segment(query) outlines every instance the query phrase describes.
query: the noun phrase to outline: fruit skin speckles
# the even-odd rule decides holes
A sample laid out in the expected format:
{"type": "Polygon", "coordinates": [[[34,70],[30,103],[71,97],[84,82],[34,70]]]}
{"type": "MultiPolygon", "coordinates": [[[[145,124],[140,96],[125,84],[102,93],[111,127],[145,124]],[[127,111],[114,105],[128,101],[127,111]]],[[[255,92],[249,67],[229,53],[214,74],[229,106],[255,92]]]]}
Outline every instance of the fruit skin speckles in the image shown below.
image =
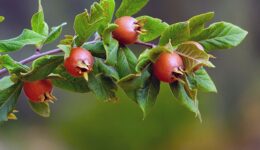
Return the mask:
{"type": "Polygon", "coordinates": [[[86,74],[92,71],[93,69],[94,62],[95,60],[91,53],[83,48],[77,47],[72,49],[69,57],[65,59],[64,65],[68,73],[74,77],[82,77],[86,72],[86,74]]]}
{"type": "Polygon", "coordinates": [[[119,25],[118,26],[117,29],[114,30],[113,33],[112,32],[114,38],[119,41],[119,43],[126,45],[130,44],[134,44],[138,39],[139,34],[143,33],[142,32],[142,27],[135,18],[128,16],[124,16],[115,20],[115,24],[119,25]]]}
{"type": "Polygon", "coordinates": [[[162,52],[159,57],[153,65],[153,73],[160,81],[168,83],[172,83],[178,80],[178,77],[181,75],[184,68],[183,61],[182,59],[177,53],[173,52],[172,53],[168,52],[162,52]]]}
{"type": "Polygon", "coordinates": [[[31,101],[36,103],[43,102],[51,102],[56,99],[52,94],[53,86],[50,80],[46,79],[42,80],[41,80],[30,82],[24,82],[23,89],[25,94],[28,98],[31,101]]]}

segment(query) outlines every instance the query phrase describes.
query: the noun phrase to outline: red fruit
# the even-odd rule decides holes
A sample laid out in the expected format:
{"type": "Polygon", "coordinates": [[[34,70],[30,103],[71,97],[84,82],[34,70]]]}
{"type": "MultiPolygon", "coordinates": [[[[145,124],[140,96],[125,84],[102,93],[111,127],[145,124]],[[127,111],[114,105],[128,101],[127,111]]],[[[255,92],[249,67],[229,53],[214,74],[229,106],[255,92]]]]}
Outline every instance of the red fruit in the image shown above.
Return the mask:
{"type": "Polygon", "coordinates": [[[128,16],[126,16],[116,19],[115,24],[119,25],[117,29],[113,31],[113,37],[118,40],[121,44],[132,44],[136,42],[140,33],[141,33],[141,26],[135,18],[128,16]]]}
{"type": "Polygon", "coordinates": [[[88,73],[92,71],[94,63],[94,58],[90,52],[89,51],[79,47],[77,48],[73,48],[71,51],[70,55],[65,61],[64,65],[68,73],[69,72],[72,76],[77,77],[82,77],[84,73],[88,73]]]}
{"type": "Polygon", "coordinates": [[[50,80],[44,79],[46,80],[40,80],[32,82],[25,82],[23,86],[24,91],[26,96],[28,97],[30,101],[35,102],[39,102],[52,101],[56,99],[52,94],[52,90],[53,88],[52,84],[50,80]]]}
{"type": "Polygon", "coordinates": [[[177,54],[175,52],[171,53],[167,52],[163,52],[159,57],[155,63],[153,65],[153,73],[159,80],[164,82],[171,83],[175,82],[178,78],[178,76],[182,74],[181,70],[182,71],[184,67],[182,58],[177,54]]]}

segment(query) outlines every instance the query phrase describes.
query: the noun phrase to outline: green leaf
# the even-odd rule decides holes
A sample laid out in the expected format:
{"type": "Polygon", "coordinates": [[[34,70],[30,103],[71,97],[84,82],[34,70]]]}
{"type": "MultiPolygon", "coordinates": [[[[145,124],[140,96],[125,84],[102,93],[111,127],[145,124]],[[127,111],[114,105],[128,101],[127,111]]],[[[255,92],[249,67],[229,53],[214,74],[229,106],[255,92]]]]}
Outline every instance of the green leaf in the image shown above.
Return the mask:
{"type": "Polygon", "coordinates": [[[149,1],[150,0],[122,0],[122,2],[116,13],[116,17],[118,18],[124,16],[131,16],[135,14],[141,10],[149,1]]]}
{"type": "Polygon", "coordinates": [[[116,67],[118,71],[120,78],[124,77],[130,74],[134,74],[135,72],[135,67],[137,63],[137,59],[135,55],[129,48],[125,47],[121,47],[118,52],[117,58],[117,62],[116,67]]]}
{"type": "Polygon", "coordinates": [[[21,92],[22,88],[22,83],[20,82],[17,83],[7,88],[0,91],[0,122],[4,121],[8,121],[8,116],[15,108],[17,101],[18,98],[21,92]]]}
{"type": "Polygon", "coordinates": [[[124,90],[128,97],[134,101],[139,105],[143,112],[144,113],[144,119],[151,110],[155,103],[160,90],[160,82],[147,71],[144,71],[141,76],[131,75],[128,76],[124,79],[118,82],[119,86],[124,90]]]}
{"type": "Polygon", "coordinates": [[[27,73],[23,73],[21,77],[23,81],[33,81],[40,80],[44,79],[56,69],[64,60],[63,56],[46,55],[46,56],[41,57],[35,60],[32,65],[32,69],[28,72],[27,73]]]}
{"type": "Polygon", "coordinates": [[[106,19],[105,20],[104,19],[105,23],[110,23],[112,21],[114,12],[115,10],[115,0],[101,0],[100,3],[103,9],[104,10],[103,15],[106,19]]]}
{"type": "Polygon", "coordinates": [[[89,87],[88,89],[87,81],[83,78],[77,78],[73,77],[68,73],[67,72],[64,66],[65,65],[61,65],[56,68],[56,69],[53,73],[60,75],[60,76],[64,78],[56,79],[52,79],[52,82],[56,87],[70,91],[80,93],[86,93],[90,91],[89,87]]]}
{"type": "Polygon", "coordinates": [[[48,44],[53,42],[54,41],[58,38],[59,38],[62,32],[62,27],[68,24],[66,23],[62,23],[61,25],[54,27],[53,26],[50,32],[46,38],[45,42],[44,43],[44,44],[48,44]]]}
{"type": "Polygon", "coordinates": [[[175,46],[179,44],[188,40],[189,40],[190,36],[190,32],[189,23],[185,22],[181,22],[169,26],[164,32],[161,37],[159,43],[159,45],[163,46],[171,42],[172,46],[175,46]]]}
{"type": "Polygon", "coordinates": [[[204,68],[202,68],[197,71],[193,73],[195,74],[189,75],[188,74],[188,79],[192,84],[193,82],[193,89],[198,89],[198,91],[209,92],[217,93],[217,89],[214,83],[204,68]]]}
{"type": "Polygon", "coordinates": [[[98,98],[98,99],[106,101],[116,101],[119,99],[116,96],[117,86],[113,80],[112,79],[101,74],[97,74],[95,75],[94,73],[90,73],[89,76],[89,78],[88,85],[91,90],[98,98]]]}
{"type": "Polygon", "coordinates": [[[4,16],[0,16],[0,23],[4,21],[5,19],[5,17],[4,16]]]}
{"type": "Polygon", "coordinates": [[[200,112],[198,106],[198,101],[195,95],[195,98],[190,97],[186,90],[187,89],[185,89],[183,84],[179,82],[174,82],[176,83],[170,84],[170,85],[172,92],[174,96],[179,103],[183,105],[188,109],[196,114],[196,118],[197,116],[201,121],[201,117],[200,112]]]}
{"type": "Polygon", "coordinates": [[[26,66],[21,64],[18,62],[17,62],[10,57],[10,56],[6,54],[7,55],[4,55],[0,56],[0,66],[4,67],[5,68],[9,71],[10,74],[15,74],[19,76],[20,76],[20,73],[24,73],[28,71],[29,69],[30,68],[26,66]]]}
{"type": "Polygon", "coordinates": [[[0,83],[1,87],[0,85],[0,91],[4,90],[10,87],[15,84],[11,79],[11,77],[10,76],[6,76],[0,79],[0,83]]]}
{"type": "Polygon", "coordinates": [[[206,29],[204,29],[201,33],[194,37],[193,38],[194,41],[197,41],[202,44],[206,51],[209,52],[213,50],[220,49],[225,49],[232,48],[237,46],[243,41],[246,36],[248,32],[244,30],[239,27],[229,23],[225,22],[219,22],[213,24],[206,29]]]}
{"type": "Polygon", "coordinates": [[[159,19],[148,16],[142,16],[137,18],[135,18],[139,21],[144,23],[144,26],[141,28],[148,31],[145,33],[140,35],[139,39],[144,42],[148,42],[154,40],[160,36],[165,30],[169,25],[161,20],[159,19]]]}
{"type": "Polygon", "coordinates": [[[100,4],[102,7],[104,11],[103,12],[104,21],[103,22],[100,28],[101,28],[99,33],[102,33],[105,28],[107,25],[108,24],[112,21],[115,9],[115,0],[101,0],[100,3],[100,4]]]}
{"type": "Polygon", "coordinates": [[[106,63],[112,66],[114,66],[118,63],[117,56],[118,58],[118,53],[119,45],[118,41],[113,39],[112,41],[111,39],[111,41],[107,46],[104,42],[104,47],[106,51],[106,63]]]}
{"type": "Polygon", "coordinates": [[[61,40],[59,44],[63,45],[67,45],[71,47],[75,46],[74,45],[75,40],[74,42],[75,38],[74,40],[75,37],[72,35],[66,35],[65,34],[64,39],[61,40]]]}
{"type": "Polygon", "coordinates": [[[90,14],[86,11],[76,16],[74,23],[74,29],[77,35],[76,43],[78,47],[79,46],[80,46],[92,36],[97,30],[104,20],[103,13],[104,11],[101,5],[95,2],[91,7],[91,12],[90,14]]]}
{"type": "Polygon", "coordinates": [[[46,38],[40,34],[37,33],[31,30],[25,29],[22,33],[22,34],[15,38],[10,39],[6,40],[0,40],[0,52],[9,52],[18,50],[22,48],[27,45],[33,45],[37,44],[41,42],[46,38]]]}
{"type": "Polygon", "coordinates": [[[200,49],[194,42],[187,42],[178,46],[178,47],[175,52],[181,56],[182,56],[185,68],[185,71],[190,72],[192,72],[194,68],[201,65],[210,67],[214,67],[214,66],[209,60],[209,59],[211,56],[207,54],[204,50],[200,49]]]}
{"type": "Polygon", "coordinates": [[[103,42],[105,50],[106,50],[106,63],[112,66],[115,66],[117,62],[117,55],[119,47],[119,44],[117,40],[113,39],[112,35],[112,31],[114,31],[118,26],[115,24],[109,24],[105,29],[102,35],[103,42]]]}
{"type": "Polygon", "coordinates": [[[102,38],[104,42],[104,44],[109,45],[112,40],[113,40],[112,36],[112,32],[119,26],[115,24],[109,24],[105,29],[102,35],[102,38]]]}
{"type": "Polygon", "coordinates": [[[168,47],[161,46],[157,46],[157,47],[150,49],[145,50],[145,51],[139,56],[137,64],[135,68],[135,69],[137,72],[141,72],[143,70],[148,66],[149,66],[150,63],[155,62],[160,55],[161,53],[166,51],[170,52],[172,51],[167,48],[168,47]]]}
{"type": "Polygon", "coordinates": [[[29,101],[28,102],[28,103],[31,109],[37,114],[43,117],[49,117],[50,115],[50,110],[49,103],[45,102],[40,103],[36,103],[29,101]]]}
{"type": "Polygon", "coordinates": [[[116,81],[119,80],[119,76],[116,70],[111,66],[106,65],[102,59],[96,58],[95,57],[95,61],[94,68],[96,72],[96,74],[101,73],[105,76],[110,77],[116,80],[116,81]]]}
{"type": "Polygon", "coordinates": [[[39,8],[38,12],[34,14],[31,20],[31,22],[32,30],[44,36],[47,36],[49,31],[49,28],[47,24],[44,19],[44,14],[41,4],[41,0],[37,0],[39,1],[39,8]]]}
{"type": "Polygon", "coordinates": [[[93,44],[85,43],[82,45],[83,48],[89,50],[92,54],[93,56],[101,58],[105,58],[106,52],[105,48],[104,47],[103,42],[99,41],[93,44]]]}
{"type": "Polygon", "coordinates": [[[209,13],[202,14],[195,16],[188,20],[190,28],[190,32],[192,36],[196,35],[202,31],[205,27],[205,23],[206,23],[212,20],[213,19],[215,14],[213,13],[215,12],[207,12],[209,13]]]}
{"type": "Polygon", "coordinates": [[[59,44],[57,47],[61,49],[64,53],[64,58],[65,58],[69,57],[71,49],[71,46],[69,45],[59,44]]]}

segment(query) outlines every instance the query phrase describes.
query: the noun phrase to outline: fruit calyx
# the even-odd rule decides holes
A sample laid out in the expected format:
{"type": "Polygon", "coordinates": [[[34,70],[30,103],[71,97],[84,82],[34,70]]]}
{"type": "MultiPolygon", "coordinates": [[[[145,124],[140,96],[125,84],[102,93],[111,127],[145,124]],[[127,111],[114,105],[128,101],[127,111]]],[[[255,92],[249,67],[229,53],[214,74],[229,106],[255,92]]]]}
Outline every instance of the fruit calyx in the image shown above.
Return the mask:
{"type": "Polygon", "coordinates": [[[81,77],[83,76],[87,81],[88,79],[88,73],[92,71],[93,71],[94,59],[94,58],[91,53],[83,48],[79,47],[72,49],[69,57],[65,60],[64,65],[67,71],[71,75],[75,77],[81,77]]]}

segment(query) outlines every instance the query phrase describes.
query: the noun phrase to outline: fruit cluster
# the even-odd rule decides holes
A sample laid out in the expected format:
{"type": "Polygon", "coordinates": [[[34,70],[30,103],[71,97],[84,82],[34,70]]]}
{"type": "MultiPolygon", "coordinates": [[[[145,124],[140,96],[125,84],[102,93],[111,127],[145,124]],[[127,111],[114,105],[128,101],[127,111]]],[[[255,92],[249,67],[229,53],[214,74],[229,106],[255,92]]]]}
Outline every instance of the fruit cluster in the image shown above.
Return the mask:
{"type": "MultiPolygon", "coordinates": [[[[19,37],[0,41],[0,52],[6,52],[17,51],[27,45],[36,45],[36,53],[28,58],[19,62],[15,61],[8,54],[0,55],[0,76],[8,71],[10,75],[3,77],[0,81],[0,122],[10,119],[15,119],[16,105],[17,101],[22,89],[29,100],[29,103],[33,111],[44,117],[49,117],[49,102],[54,102],[55,98],[52,93],[54,86],[62,89],[80,93],[92,92],[100,99],[107,101],[117,101],[116,91],[120,87],[128,97],[138,104],[144,113],[144,117],[148,114],[155,103],[160,90],[160,86],[161,82],[168,83],[175,99],[197,115],[201,120],[198,104],[197,96],[199,91],[210,92],[217,92],[214,83],[206,72],[205,67],[216,67],[208,60],[215,57],[207,53],[214,50],[231,48],[240,44],[247,34],[246,31],[232,24],[225,22],[217,22],[205,29],[205,24],[213,18],[214,13],[210,12],[193,17],[187,21],[170,25],[158,19],[149,16],[131,17],[145,6],[148,0],[136,0],[139,2],[131,3],[127,0],[123,0],[122,3],[116,13],[116,20],[112,21],[114,17],[115,0],[102,0],[98,3],[96,2],[92,5],[90,13],[86,11],[76,16],[74,23],[75,35],[66,35],[64,39],[59,42],[58,49],[40,52],[44,45],[52,42],[60,36],[63,27],[66,23],[60,25],[49,30],[48,24],[45,22],[43,10],[39,0],[39,11],[31,18],[32,30],[25,29],[19,37]],[[146,48],[138,57],[129,47],[132,43],[146,48]],[[149,43],[157,39],[159,39],[157,44],[149,43]],[[24,65],[32,61],[32,67],[24,65]],[[94,41],[88,41],[93,35],[94,41]],[[59,53],[63,55],[54,55],[59,53]]],[[[0,17],[0,21],[3,21],[3,17],[0,17]]]]}

